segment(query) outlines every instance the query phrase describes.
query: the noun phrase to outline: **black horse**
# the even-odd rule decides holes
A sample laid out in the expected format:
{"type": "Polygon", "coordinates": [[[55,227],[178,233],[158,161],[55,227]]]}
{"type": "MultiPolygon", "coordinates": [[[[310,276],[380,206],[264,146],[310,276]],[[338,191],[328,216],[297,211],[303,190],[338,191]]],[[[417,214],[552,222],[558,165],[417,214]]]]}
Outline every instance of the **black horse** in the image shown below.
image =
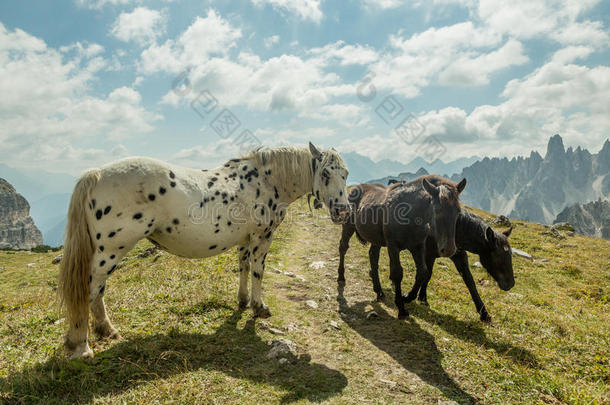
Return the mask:
{"type": "MultiPolygon", "coordinates": [[[[407,249],[411,252],[417,268],[417,274],[415,287],[419,288],[427,278],[428,271],[426,267],[426,242],[431,236],[435,241],[435,254],[439,257],[450,257],[456,253],[455,234],[457,217],[460,211],[459,195],[467,184],[465,179],[458,183],[435,176],[424,176],[407,183],[400,183],[387,187],[375,184],[362,184],[351,188],[348,199],[353,206],[348,222],[350,227],[343,227],[344,236],[349,228],[351,231],[346,240],[355,232],[361,240],[371,243],[371,258],[372,272],[376,272],[380,246],[387,246],[390,260],[390,278],[394,284],[395,300],[399,318],[407,317],[408,313],[404,307],[404,299],[401,288],[403,273],[399,255],[400,251],[407,249]]],[[[374,286],[375,291],[379,294],[381,290],[377,275],[371,277],[377,281],[374,286]]],[[[339,270],[342,279],[343,258],[342,254],[339,270]]]]}
{"type": "MultiPolygon", "coordinates": [[[[456,226],[455,241],[458,250],[450,258],[454,263],[469,291],[481,320],[489,323],[491,319],[479,295],[468,264],[467,251],[474,253],[479,255],[481,264],[494,279],[502,290],[509,291],[514,285],[511,250],[508,238],[512,231],[512,227],[501,233],[495,231],[485,223],[483,219],[470,212],[463,210],[458,215],[456,226]]],[[[425,259],[427,274],[420,274],[419,267],[416,276],[416,281],[410,292],[402,298],[404,302],[411,302],[417,297],[420,302],[427,305],[427,286],[430,280],[435,260],[440,257],[434,237],[430,235],[426,240],[425,259]]],[[[343,224],[342,235],[339,248],[340,258],[338,273],[338,282],[345,282],[344,273],[344,256],[349,247],[349,240],[356,230],[353,220],[343,224]]],[[[370,274],[378,300],[382,299],[384,295],[379,281],[378,268],[380,245],[372,244],[369,250],[371,269],[370,274]]],[[[367,241],[359,237],[360,241],[364,243],[367,241]]],[[[378,187],[385,187],[380,185],[374,185],[378,187]]],[[[430,183],[435,183],[434,178],[430,183]]]]}

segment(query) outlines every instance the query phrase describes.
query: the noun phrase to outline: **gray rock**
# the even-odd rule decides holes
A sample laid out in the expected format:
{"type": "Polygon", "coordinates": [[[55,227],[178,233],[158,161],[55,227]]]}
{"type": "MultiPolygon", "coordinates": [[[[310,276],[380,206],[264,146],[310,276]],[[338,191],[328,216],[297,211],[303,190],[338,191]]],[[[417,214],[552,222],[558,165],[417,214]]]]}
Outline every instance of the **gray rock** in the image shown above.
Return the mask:
{"type": "Polygon", "coordinates": [[[304,303],[309,307],[313,309],[317,309],[318,308],[318,304],[314,301],[313,300],[309,300],[304,303]]]}
{"type": "Polygon", "coordinates": [[[43,243],[42,234],[30,216],[30,206],[26,199],[16,191],[14,187],[4,179],[0,178],[0,248],[17,249],[31,249],[43,243]]]}
{"type": "Polygon", "coordinates": [[[479,268],[483,267],[481,263],[478,261],[477,261],[473,263],[473,267],[475,267],[479,268]]]}
{"type": "Polygon", "coordinates": [[[61,254],[57,256],[52,260],[52,264],[56,264],[60,263],[63,258],[63,254],[61,254]]]}
{"type": "Polygon", "coordinates": [[[509,219],[509,218],[504,215],[501,215],[494,220],[492,222],[493,225],[508,227],[512,226],[512,224],[509,219]]]}
{"type": "Polygon", "coordinates": [[[533,261],[533,257],[528,253],[522,250],[514,248],[511,248],[512,252],[513,255],[516,256],[522,257],[533,261]]]}
{"type": "Polygon", "coordinates": [[[266,356],[269,359],[277,359],[284,358],[288,359],[292,358],[293,359],[297,357],[296,344],[288,339],[283,338],[279,338],[273,340],[271,344],[271,348],[266,356]]]}

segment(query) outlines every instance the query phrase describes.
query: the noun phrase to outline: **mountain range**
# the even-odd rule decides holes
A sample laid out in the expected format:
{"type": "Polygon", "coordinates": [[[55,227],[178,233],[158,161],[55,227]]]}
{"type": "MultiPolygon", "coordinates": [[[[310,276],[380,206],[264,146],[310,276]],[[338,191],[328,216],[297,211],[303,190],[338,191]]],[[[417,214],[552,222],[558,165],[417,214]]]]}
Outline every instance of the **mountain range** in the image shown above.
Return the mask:
{"type": "Polygon", "coordinates": [[[459,173],[452,176],[453,181],[467,177],[468,185],[460,198],[466,203],[499,214],[528,221],[550,224],[563,209],[573,204],[584,203],[606,197],[610,195],[610,140],[606,140],[598,154],[591,154],[588,150],[578,147],[565,149],[561,136],[555,135],[549,140],[544,158],[536,152],[531,152],[529,157],[483,159],[464,169],[459,173]]]}
{"type": "Polygon", "coordinates": [[[459,172],[464,168],[471,165],[481,159],[475,156],[466,158],[462,158],[446,163],[438,159],[430,163],[419,156],[407,164],[392,160],[384,159],[376,162],[369,158],[355,152],[341,153],[349,169],[350,173],[348,179],[348,184],[357,184],[371,181],[371,179],[377,179],[386,177],[394,173],[414,173],[423,168],[426,172],[448,175],[459,172]]]}

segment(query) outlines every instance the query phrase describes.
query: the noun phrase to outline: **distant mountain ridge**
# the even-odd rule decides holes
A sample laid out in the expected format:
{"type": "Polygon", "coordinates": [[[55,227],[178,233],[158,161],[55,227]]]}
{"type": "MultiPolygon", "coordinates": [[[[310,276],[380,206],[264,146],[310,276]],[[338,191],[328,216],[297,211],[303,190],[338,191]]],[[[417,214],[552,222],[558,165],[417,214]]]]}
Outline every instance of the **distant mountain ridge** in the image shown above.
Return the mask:
{"type": "Polygon", "coordinates": [[[610,240],[610,200],[603,200],[599,200],[590,202],[586,204],[576,204],[568,207],[559,213],[554,223],[568,222],[572,225],[577,233],[588,236],[602,238],[610,240]]]}
{"type": "Polygon", "coordinates": [[[479,160],[480,158],[475,156],[467,158],[462,158],[446,163],[438,159],[430,164],[420,157],[416,158],[407,164],[388,159],[384,159],[376,162],[369,158],[354,152],[340,153],[349,168],[350,173],[348,179],[348,184],[357,184],[366,182],[372,179],[390,178],[393,173],[414,173],[423,168],[426,172],[444,175],[449,175],[457,172],[479,160]]]}
{"type": "Polygon", "coordinates": [[[565,207],[575,204],[604,198],[610,195],[610,140],[606,140],[598,154],[591,154],[588,150],[578,147],[565,149],[561,136],[555,134],[548,142],[546,155],[543,159],[537,152],[532,152],[528,158],[519,157],[509,160],[505,158],[486,158],[462,170],[460,174],[453,175],[452,179],[456,181],[464,177],[468,179],[468,185],[461,197],[464,202],[488,211],[528,221],[550,224],[565,207]]]}

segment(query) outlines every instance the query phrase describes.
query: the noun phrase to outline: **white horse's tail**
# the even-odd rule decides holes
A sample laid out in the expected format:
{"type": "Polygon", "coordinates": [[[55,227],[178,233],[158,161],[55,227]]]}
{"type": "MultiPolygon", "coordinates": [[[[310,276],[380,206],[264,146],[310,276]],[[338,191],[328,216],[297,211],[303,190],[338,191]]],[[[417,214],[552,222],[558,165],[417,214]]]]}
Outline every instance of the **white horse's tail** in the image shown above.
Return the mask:
{"type": "Polygon", "coordinates": [[[89,284],[90,264],[94,251],[94,247],[88,231],[86,207],[90,203],[92,191],[100,178],[100,172],[97,168],[86,172],[78,180],[71,198],[68,214],[64,247],[64,254],[60,266],[58,291],[60,298],[60,303],[66,305],[68,320],[72,322],[77,322],[88,319],[89,305],[89,284]]]}

